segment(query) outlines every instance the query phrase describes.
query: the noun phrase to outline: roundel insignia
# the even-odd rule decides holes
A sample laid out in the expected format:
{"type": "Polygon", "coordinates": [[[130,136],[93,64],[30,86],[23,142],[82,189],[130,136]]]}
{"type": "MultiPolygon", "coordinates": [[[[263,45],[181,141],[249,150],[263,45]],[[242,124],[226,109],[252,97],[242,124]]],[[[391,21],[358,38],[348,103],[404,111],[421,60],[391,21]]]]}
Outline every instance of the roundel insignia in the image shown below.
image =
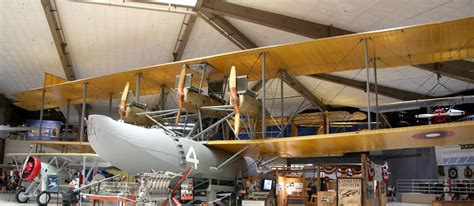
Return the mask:
{"type": "Polygon", "coordinates": [[[470,167],[468,166],[467,165],[464,171],[464,177],[467,178],[471,178],[473,174],[472,175],[472,171],[470,167]]]}
{"type": "Polygon", "coordinates": [[[456,179],[458,176],[458,172],[457,168],[453,167],[449,169],[448,172],[448,176],[452,179],[456,179]]]}
{"type": "Polygon", "coordinates": [[[424,132],[418,133],[412,136],[413,138],[418,139],[426,140],[433,139],[437,139],[449,137],[455,134],[451,131],[432,131],[430,132],[424,132]]]}

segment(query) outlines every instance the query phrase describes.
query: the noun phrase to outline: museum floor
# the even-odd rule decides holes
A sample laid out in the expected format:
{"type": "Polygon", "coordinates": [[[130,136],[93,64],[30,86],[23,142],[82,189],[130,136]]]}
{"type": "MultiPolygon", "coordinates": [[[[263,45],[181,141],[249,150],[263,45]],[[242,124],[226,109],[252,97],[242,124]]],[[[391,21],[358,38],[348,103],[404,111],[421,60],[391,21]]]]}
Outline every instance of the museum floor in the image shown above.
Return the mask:
{"type": "MultiPolygon", "coordinates": [[[[6,194],[0,194],[0,205],[3,206],[12,206],[16,205],[21,206],[30,206],[37,205],[35,201],[29,201],[31,202],[27,204],[23,204],[17,203],[16,204],[14,195],[6,194]],[[8,201],[10,198],[10,202],[8,201]]],[[[431,204],[421,204],[401,203],[397,203],[391,202],[386,205],[388,206],[427,206],[431,204]]],[[[57,203],[56,198],[54,195],[52,199],[50,204],[48,205],[61,205],[59,201],[59,203],[57,203]]],[[[107,205],[117,205],[115,204],[104,204],[107,205]]]]}

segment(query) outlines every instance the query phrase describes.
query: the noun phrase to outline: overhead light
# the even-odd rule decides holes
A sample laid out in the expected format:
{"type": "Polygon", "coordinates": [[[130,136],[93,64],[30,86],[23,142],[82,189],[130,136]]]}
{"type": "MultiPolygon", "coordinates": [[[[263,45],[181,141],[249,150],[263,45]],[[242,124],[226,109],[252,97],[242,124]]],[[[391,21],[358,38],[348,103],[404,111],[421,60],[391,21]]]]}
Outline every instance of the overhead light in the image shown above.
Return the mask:
{"type": "Polygon", "coordinates": [[[322,9],[321,12],[324,13],[325,13],[325,9],[322,9]]]}

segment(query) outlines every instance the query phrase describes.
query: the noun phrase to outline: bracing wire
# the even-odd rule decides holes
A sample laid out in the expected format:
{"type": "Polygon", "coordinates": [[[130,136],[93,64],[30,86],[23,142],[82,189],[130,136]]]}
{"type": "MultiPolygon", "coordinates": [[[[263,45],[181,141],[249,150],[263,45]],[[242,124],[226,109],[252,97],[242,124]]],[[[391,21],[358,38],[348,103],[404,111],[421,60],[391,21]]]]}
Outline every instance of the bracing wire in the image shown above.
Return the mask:
{"type": "Polygon", "coordinates": [[[250,73],[253,69],[258,61],[261,57],[262,56],[261,53],[260,53],[255,60],[250,69],[247,73],[246,75],[249,75],[250,73]]]}
{"type": "MultiPolygon", "coordinates": [[[[341,59],[341,60],[337,62],[335,68],[337,69],[349,56],[349,55],[353,53],[356,48],[362,43],[362,39],[356,43],[341,59]]],[[[345,85],[343,85],[343,86],[338,92],[328,103],[329,104],[333,103],[333,102],[347,86],[345,85]]],[[[318,84],[309,91],[312,93],[318,88],[319,84],[318,84]]],[[[359,71],[359,72],[360,73],[362,70],[359,71]]],[[[357,73],[356,77],[358,75],[357,73]]],[[[353,80],[355,78],[354,76],[353,80]]]]}

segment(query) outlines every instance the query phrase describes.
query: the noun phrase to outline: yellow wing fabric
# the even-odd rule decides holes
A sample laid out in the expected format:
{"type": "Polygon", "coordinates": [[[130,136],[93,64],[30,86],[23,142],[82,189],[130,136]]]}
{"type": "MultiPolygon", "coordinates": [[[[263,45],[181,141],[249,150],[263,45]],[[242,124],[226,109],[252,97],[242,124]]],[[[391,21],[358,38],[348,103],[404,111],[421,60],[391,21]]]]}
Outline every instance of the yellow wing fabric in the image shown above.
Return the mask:
{"type": "Polygon", "coordinates": [[[209,147],[216,148],[233,153],[237,152],[246,146],[251,146],[246,151],[246,155],[258,157],[272,157],[276,156],[283,157],[312,157],[317,156],[340,155],[345,153],[377,151],[397,149],[415,148],[459,144],[474,144],[474,120],[467,122],[462,122],[400,128],[376,130],[333,134],[283,138],[256,140],[211,141],[207,144],[209,147]]]}
{"type": "MultiPolygon", "coordinates": [[[[274,76],[280,68],[284,68],[297,75],[305,75],[357,69],[364,68],[364,45],[360,40],[368,39],[370,58],[377,57],[379,68],[440,62],[474,57],[474,17],[451,21],[378,31],[341,36],[282,45],[265,47],[199,58],[136,69],[128,71],[53,85],[45,86],[45,108],[57,107],[65,104],[69,98],[73,103],[81,103],[83,84],[87,83],[89,87],[88,102],[100,99],[107,99],[110,93],[118,94],[127,82],[134,79],[136,74],[140,72],[147,85],[155,85],[141,88],[141,95],[158,94],[161,84],[174,85],[175,76],[179,73],[183,64],[191,65],[206,62],[217,70],[209,75],[222,74],[228,74],[232,66],[238,68],[237,75],[248,75],[250,80],[261,80],[261,61],[260,54],[264,51],[267,55],[266,71],[268,77],[274,76]]],[[[41,102],[42,87],[13,94],[20,101],[16,105],[29,110],[39,110],[41,102]]],[[[134,90],[135,84],[132,84],[130,89],[134,90]]]]}

